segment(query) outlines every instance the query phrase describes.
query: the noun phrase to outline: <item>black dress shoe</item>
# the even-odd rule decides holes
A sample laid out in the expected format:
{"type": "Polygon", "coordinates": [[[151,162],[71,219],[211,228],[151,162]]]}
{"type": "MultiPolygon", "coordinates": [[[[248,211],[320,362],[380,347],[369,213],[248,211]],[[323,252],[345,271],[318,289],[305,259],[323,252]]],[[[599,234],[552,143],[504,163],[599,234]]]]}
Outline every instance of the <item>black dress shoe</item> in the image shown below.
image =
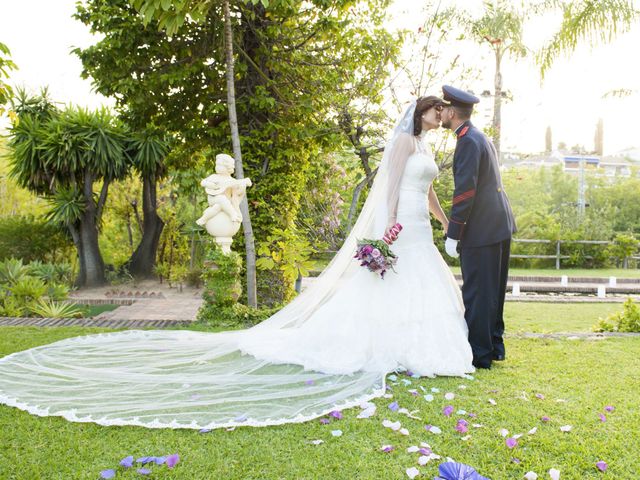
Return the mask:
{"type": "Polygon", "coordinates": [[[493,360],[496,361],[504,361],[505,359],[505,355],[503,354],[494,354],[493,356],[493,360]]]}
{"type": "Polygon", "coordinates": [[[482,369],[491,369],[491,363],[481,362],[475,361],[475,359],[472,363],[475,368],[482,369]]]}

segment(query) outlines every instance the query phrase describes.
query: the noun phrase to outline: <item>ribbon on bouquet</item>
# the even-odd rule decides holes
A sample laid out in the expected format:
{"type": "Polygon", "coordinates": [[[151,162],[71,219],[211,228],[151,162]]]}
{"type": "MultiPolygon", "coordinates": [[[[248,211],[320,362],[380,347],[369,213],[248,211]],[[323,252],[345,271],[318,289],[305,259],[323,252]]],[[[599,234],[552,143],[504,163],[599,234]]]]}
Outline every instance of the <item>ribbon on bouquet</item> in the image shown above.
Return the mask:
{"type": "Polygon", "coordinates": [[[394,224],[389,230],[383,237],[383,241],[389,245],[390,245],[396,240],[398,235],[402,229],[403,228],[401,224],[399,223],[394,224]]]}

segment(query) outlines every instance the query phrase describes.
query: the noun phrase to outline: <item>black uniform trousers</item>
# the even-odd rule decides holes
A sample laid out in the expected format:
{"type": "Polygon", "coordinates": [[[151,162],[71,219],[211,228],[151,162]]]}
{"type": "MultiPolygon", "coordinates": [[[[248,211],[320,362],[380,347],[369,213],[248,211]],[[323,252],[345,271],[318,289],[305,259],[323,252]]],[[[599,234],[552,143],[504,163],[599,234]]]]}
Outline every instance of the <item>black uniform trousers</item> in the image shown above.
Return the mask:
{"type": "Polygon", "coordinates": [[[460,249],[460,257],[463,280],[462,292],[465,309],[465,317],[469,331],[469,342],[472,348],[475,367],[490,368],[493,359],[497,356],[505,356],[505,348],[503,339],[504,329],[503,311],[508,274],[511,238],[491,245],[478,247],[465,247],[460,249]]]}

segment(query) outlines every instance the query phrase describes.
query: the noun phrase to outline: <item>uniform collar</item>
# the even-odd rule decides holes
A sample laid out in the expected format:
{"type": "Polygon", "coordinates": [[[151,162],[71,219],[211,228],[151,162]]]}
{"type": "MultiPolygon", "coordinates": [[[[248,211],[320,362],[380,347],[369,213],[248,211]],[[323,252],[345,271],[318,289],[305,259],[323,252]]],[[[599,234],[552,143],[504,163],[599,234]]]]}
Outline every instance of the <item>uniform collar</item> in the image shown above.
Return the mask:
{"type": "Polygon", "coordinates": [[[470,121],[471,120],[467,120],[461,124],[454,132],[457,138],[459,138],[465,134],[472,125],[470,121]]]}

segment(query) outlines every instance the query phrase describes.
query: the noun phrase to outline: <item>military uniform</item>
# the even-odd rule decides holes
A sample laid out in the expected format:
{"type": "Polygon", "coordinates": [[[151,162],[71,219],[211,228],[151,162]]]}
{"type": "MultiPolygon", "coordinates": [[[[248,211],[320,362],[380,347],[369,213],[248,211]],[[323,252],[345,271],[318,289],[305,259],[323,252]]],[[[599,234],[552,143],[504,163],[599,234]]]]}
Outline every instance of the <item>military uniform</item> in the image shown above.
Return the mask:
{"type": "MultiPolygon", "coordinates": [[[[489,139],[468,120],[456,129],[457,141],[453,162],[453,171],[455,188],[447,237],[458,241],[463,282],[462,292],[465,308],[465,316],[469,329],[469,340],[474,354],[474,366],[489,369],[493,360],[501,360],[505,358],[503,309],[508,273],[511,236],[516,231],[514,218],[507,196],[503,189],[495,147],[489,139]]],[[[453,87],[444,86],[444,99],[454,106],[471,107],[479,101],[476,97],[453,87]]]]}

